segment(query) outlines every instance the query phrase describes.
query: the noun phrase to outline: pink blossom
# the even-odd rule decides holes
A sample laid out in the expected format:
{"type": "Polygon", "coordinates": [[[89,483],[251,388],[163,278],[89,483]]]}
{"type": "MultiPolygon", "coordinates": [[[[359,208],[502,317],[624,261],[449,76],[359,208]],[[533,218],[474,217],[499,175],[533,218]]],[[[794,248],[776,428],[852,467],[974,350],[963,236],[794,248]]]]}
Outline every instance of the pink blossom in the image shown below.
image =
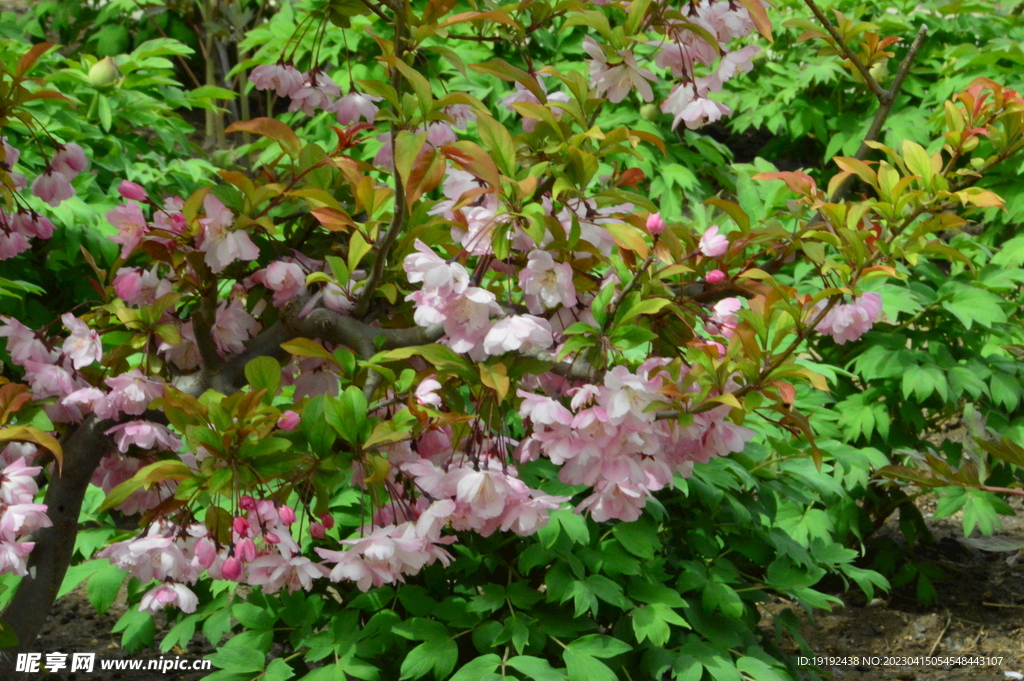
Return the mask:
{"type": "Polygon", "coordinates": [[[562,503],[569,501],[571,497],[565,496],[552,496],[544,494],[536,490],[530,490],[531,497],[525,499],[519,498],[513,499],[502,515],[501,531],[511,531],[521,536],[530,536],[549,522],[551,510],[558,509],[562,503]]]}
{"type": "Polygon", "coordinates": [[[425,287],[434,288],[448,288],[457,293],[462,292],[468,286],[469,276],[465,268],[457,263],[449,263],[441,258],[423,242],[418,239],[413,243],[417,252],[408,255],[403,261],[403,265],[410,283],[423,282],[425,287]]]}
{"type": "Polygon", "coordinates": [[[256,559],[249,564],[248,584],[255,586],[261,586],[264,593],[275,593],[283,587],[292,592],[301,589],[308,591],[312,588],[312,581],[326,576],[328,572],[324,567],[303,556],[292,556],[287,558],[280,554],[267,554],[256,559]]]}
{"type": "Polygon", "coordinates": [[[328,110],[337,114],[337,120],[340,125],[348,125],[357,121],[362,118],[369,122],[373,122],[379,108],[373,103],[381,101],[381,97],[361,93],[353,91],[337,100],[328,110]]]}
{"type": "MultiPolygon", "coordinates": [[[[26,463],[34,457],[38,451],[38,447],[32,443],[10,442],[4,449],[0,450],[0,464],[5,466],[19,460],[26,463]]],[[[0,477],[0,484],[2,484],[2,477],[0,477]]]]}
{"type": "Polygon", "coordinates": [[[281,261],[276,261],[252,275],[252,281],[263,285],[274,292],[273,303],[275,307],[280,307],[285,303],[295,298],[306,294],[306,276],[299,264],[281,261]]]}
{"type": "Polygon", "coordinates": [[[218,199],[209,193],[204,199],[205,218],[199,221],[204,228],[202,242],[198,249],[206,254],[205,260],[214,273],[219,273],[236,260],[251,261],[259,257],[259,250],[244,230],[231,230],[234,218],[233,213],[218,199]]]}
{"type": "Polygon", "coordinates": [[[60,173],[66,177],[68,181],[72,180],[81,172],[87,169],[89,164],[83,148],[79,145],[75,143],[69,143],[58,148],[51,161],[51,168],[56,172],[60,173]]]}
{"type": "Polygon", "coordinates": [[[128,258],[148,232],[148,225],[139,205],[134,202],[116,207],[106,214],[107,221],[118,229],[118,235],[109,238],[115,243],[123,244],[120,256],[123,260],[128,258]]]}
{"type": "Polygon", "coordinates": [[[545,349],[551,346],[553,342],[551,326],[545,319],[527,314],[522,315],[511,315],[496,322],[487,333],[483,342],[485,353],[492,355],[497,355],[512,351],[536,348],[545,349]]]}
{"type": "Polygon", "coordinates": [[[658,392],[661,387],[661,380],[656,378],[652,380],[644,376],[633,374],[624,365],[617,365],[610,371],[606,372],[604,381],[607,391],[602,393],[599,402],[606,411],[609,419],[613,421],[620,420],[628,414],[639,420],[649,422],[654,420],[654,413],[645,413],[645,409],[653,402],[661,398],[658,392]]]}
{"type": "Polygon", "coordinates": [[[717,258],[722,256],[728,251],[729,245],[728,238],[724,235],[719,234],[719,227],[715,225],[706,230],[702,236],[699,243],[699,251],[704,255],[708,257],[717,258]]]}
{"type": "MultiPolygon", "coordinates": [[[[882,303],[880,295],[876,293],[870,292],[857,297],[850,303],[835,305],[815,328],[819,333],[831,335],[837,344],[842,345],[848,342],[857,340],[865,333],[871,329],[882,309],[882,303]]],[[[825,305],[823,300],[815,309],[819,309],[825,305]]]]}
{"type": "Polygon", "coordinates": [[[596,89],[598,96],[606,95],[611,103],[620,103],[633,87],[636,87],[644,101],[649,102],[653,100],[653,91],[648,81],[656,81],[656,77],[648,70],[639,67],[631,50],[625,49],[616,51],[622,62],[611,67],[603,50],[589,35],[584,39],[583,48],[591,57],[590,67],[591,85],[596,89]]]}
{"type": "Polygon", "coordinates": [[[300,420],[300,416],[295,412],[291,410],[286,410],[278,420],[277,423],[278,428],[287,431],[291,431],[298,427],[300,420]]]}
{"type": "Polygon", "coordinates": [[[328,75],[321,71],[313,70],[306,77],[301,87],[290,93],[291,103],[288,110],[293,111],[301,110],[308,115],[313,115],[317,109],[330,110],[332,105],[340,96],[340,88],[328,75]]]}
{"type": "Polygon", "coordinates": [[[97,414],[104,418],[114,418],[118,412],[132,415],[141,415],[152,401],[162,396],[164,386],[161,381],[144,376],[137,368],[133,370],[104,380],[111,389],[105,406],[94,405],[97,414]]]}
{"type": "Polygon", "coordinates": [[[0,230],[0,260],[6,260],[14,257],[30,249],[31,245],[30,241],[23,234],[16,232],[12,232],[6,233],[0,230]]]}
{"type": "Polygon", "coordinates": [[[39,474],[42,468],[38,466],[28,466],[24,458],[16,460],[7,466],[0,475],[0,500],[5,504],[11,505],[32,503],[35,496],[38,492],[38,487],[34,478],[39,474]]]}
{"type": "Polygon", "coordinates": [[[143,420],[135,420],[120,424],[108,430],[104,433],[112,436],[120,453],[127,453],[130,445],[149,450],[154,449],[170,451],[176,451],[181,448],[182,442],[163,425],[143,420]]]}
{"type": "Polygon", "coordinates": [[[24,367],[28,361],[40,364],[50,364],[59,357],[59,353],[51,351],[38,339],[33,331],[14,318],[0,317],[0,337],[7,337],[7,352],[11,358],[12,363],[24,367]]]}
{"type": "Polygon", "coordinates": [[[146,190],[139,184],[126,180],[122,180],[117,189],[118,192],[123,198],[141,202],[145,202],[148,197],[146,190]]]}
{"type": "Polygon", "coordinates": [[[226,301],[222,301],[216,312],[216,320],[211,332],[219,352],[223,355],[242,352],[245,348],[244,344],[250,336],[254,336],[259,331],[259,325],[256,321],[245,309],[240,300],[234,300],[229,305],[226,301]]]}
{"type": "Polygon", "coordinates": [[[249,79],[254,85],[257,90],[274,90],[279,97],[290,97],[303,86],[306,76],[291,66],[293,65],[277,64],[261,65],[254,68],[251,73],[249,79]]]}
{"type": "Polygon", "coordinates": [[[497,310],[496,297],[493,293],[477,287],[469,287],[461,295],[449,300],[444,309],[444,319],[443,324],[451,349],[458,353],[469,352],[483,341],[488,332],[490,312],[497,310]]]}
{"type": "Polygon", "coordinates": [[[62,173],[47,169],[35,179],[32,185],[32,194],[53,207],[58,206],[61,202],[74,196],[75,192],[67,177],[62,173]]]}
{"type": "Polygon", "coordinates": [[[560,305],[567,307],[575,306],[577,302],[575,287],[573,283],[573,267],[567,263],[556,263],[548,251],[534,250],[529,253],[527,266],[519,272],[519,286],[524,291],[527,308],[533,314],[542,314],[545,310],[554,308],[560,305]]]}
{"type": "Polygon", "coordinates": [[[8,505],[0,521],[0,541],[12,542],[19,536],[28,535],[40,528],[51,527],[52,523],[46,514],[47,508],[46,504],[24,503],[8,505]]]}
{"type": "MultiPolygon", "coordinates": [[[[34,212],[24,211],[18,211],[10,220],[10,225],[11,229],[27,237],[37,237],[43,239],[50,239],[55,228],[54,224],[47,218],[34,212]]],[[[2,211],[0,211],[0,218],[2,218],[2,211]]]]}
{"type": "Polygon", "coordinates": [[[68,371],[58,365],[39,363],[27,360],[23,365],[26,370],[26,375],[35,398],[40,399],[54,396],[63,398],[75,390],[74,380],[68,371]]]}
{"type": "Polygon", "coordinates": [[[441,384],[436,379],[436,375],[431,375],[419,383],[414,393],[414,397],[419,404],[425,406],[432,406],[438,408],[442,406],[442,397],[435,392],[441,388],[441,384]]]}
{"type": "Polygon", "coordinates": [[[165,583],[156,587],[145,594],[140,602],[139,611],[148,612],[154,615],[162,611],[168,606],[175,605],[186,613],[194,613],[198,605],[198,598],[185,584],[175,583],[165,583]]]}
{"type": "Polygon", "coordinates": [[[326,535],[326,529],[322,522],[317,521],[310,524],[309,532],[312,537],[318,539],[323,539],[326,535]]]}
{"type": "Polygon", "coordinates": [[[0,146],[4,150],[4,155],[2,160],[8,168],[13,168],[13,166],[17,164],[20,158],[20,150],[14,147],[8,143],[8,138],[5,136],[0,138],[0,146]]]}
{"type": "Polygon", "coordinates": [[[23,576],[28,575],[26,559],[35,546],[35,542],[23,542],[17,543],[0,541],[0,574],[11,572],[23,576]]]}
{"type": "Polygon", "coordinates": [[[696,84],[679,83],[661,106],[663,113],[671,113],[674,117],[672,129],[676,127],[680,121],[685,122],[687,128],[694,130],[704,125],[715,122],[732,111],[728,107],[705,97],[706,90],[698,93],[696,84]]]}
{"type": "Polygon", "coordinates": [[[296,520],[296,515],[294,510],[290,507],[286,505],[282,505],[278,512],[281,523],[287,526],[293,524],[296,520]]]}
{"type": "Polygon", "coordinates": [[[89,328],[87,324],[70,313],[65,313],[61,318],[62,322],[72,333],[65,341],[62,348],[63,352],[72,360],[74,368],[78,370],[96,361],[100,361],[103,355],[102,344],[97,332],[89,328]]]}
{"type": "Polygon", "coordinates": [[[517,396],[523,399],[518,412],[525,419],[529,419],[534,425],[546,426],[558,424],[569,426],[572,422],[573,416],[571,412],[558,402],[548,397],[531,393],[518,389],[517,396]]]}
{"type": "Polygon", "coordinates": [[[710,335],[721,335],[727,338],[731,338],[737,323],[737,317],[735,313],[743,306],[740,298],[730,297],[717,302],[712,309],[713,314],[705,324],[705,328],[710,335]]]}

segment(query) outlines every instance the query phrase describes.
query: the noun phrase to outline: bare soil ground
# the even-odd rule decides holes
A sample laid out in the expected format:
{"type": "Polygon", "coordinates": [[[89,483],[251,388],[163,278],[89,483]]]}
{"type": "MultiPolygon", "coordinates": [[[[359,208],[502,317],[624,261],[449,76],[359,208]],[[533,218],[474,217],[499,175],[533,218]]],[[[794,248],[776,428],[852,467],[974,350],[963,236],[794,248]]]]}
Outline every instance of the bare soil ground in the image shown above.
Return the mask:
{"type": "MultiPolygon", "coordinates": [[[[150,660],[170,659],[183,661],[190,665],[214,650],[201,635],[196,635],[186,649],[174,649],[163,655],[156,649],[129,654],[120,646],[120,634],[110,634],[111,630],[127,608],[123,601],[114,604],[106,614],[100,616],[90,603],[82,586],[56,603],[34,649],[43,653],[56,652],[70,653],[96,653],[96,661],[92,672],[70,672],[66,670],[51,674],[42,673],[39,677],[51,681],[149,681],[158,679],[162,681],[198,681],[213,671],[170,671],[163,673],[153,670],[101,670],[101,661],[142,660],[145,668],[150,660]]],[[[157,643],[168,629],[164,617],[157,618],[157,643]]]]}
{"type": "MultiPolygon", "coordinates": [[[[804,615],[802,634],[816,655],[844,659],[843,663],[825,664],[820,668],[837,680],[864,681],[960,681],[970,679],[1023,679],[1024,669],[1024,561],[1014,562],[1015,554],[986,552],[972,548],[959,541],[963,536],[960,515],[938,520],[930,518],[934,510],[934,499],[925,496],[919,504],[936,539],[932,547],[918,551],[915,559],[941,569],[946,579],[934,583],[938,596],[935,606],[919,606],[913,583],[866,604],[862,593],[838,594],[847,605],[830,613],[819,613],[813,619],[804,615]],[[926,658],[1002,658],[999,664],[913,664],[899,658],[926,658]],[[879,664],[864,664],[864,656],[884,658],[879,664]],[[859,664],[853,664],[853,657],[860,658],[859,664]]],[[[1024,528],[1024,514],[1020,503],[1012,503],[1019,516],[1002,518],[1005,534],[1019,534],[1024,528]]],[[[800,606],[778,600],[767,604],[769,614],[790,606],[796,612],[800,606]]],[[[899,540],[894,521],[879,533],[893,540],[899,540]]],[[[801,649],[791,638],[783,639],[783,647],[798,656],[801,649]]]]}

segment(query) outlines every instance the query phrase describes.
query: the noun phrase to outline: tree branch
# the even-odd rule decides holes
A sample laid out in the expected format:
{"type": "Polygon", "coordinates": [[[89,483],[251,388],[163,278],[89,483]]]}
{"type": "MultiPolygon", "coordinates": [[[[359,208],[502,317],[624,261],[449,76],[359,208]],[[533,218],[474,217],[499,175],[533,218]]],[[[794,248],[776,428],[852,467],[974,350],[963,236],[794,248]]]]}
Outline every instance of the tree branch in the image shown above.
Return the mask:
{"type": "Polygon", "coordinates": [[[202,370],[205,375],[212,376],[222,369],[223,361],[218,353],[212,330],[216,322],[216,314],[218,302],[216,286],[212,286],[202,293],[199,306],[192,317],[195,338],[202,362],[202,370]]]}
{"type": "MultiPolygon", "coordinates": [[[[873,119],[869,129],[855,155],[858,160],[865,160],[872,149],[867,143],[877,139],[885,122],[890,114],[903,82],[909,72],[910,67],[920,48],[929,28],[925,25],[922,25],[910,48],[898,68],[896,75],[884,101],[880,101],[880,105],[873,119]]],[[[843,201],[852,189],[855,176],[851,175],[845,179],[837,189],[831,200],[836,203],[843,201]]]]}
{"type": "Polygon", "coordinates": [[[861,74],[868,88],[876,95],[880,103],[884,104],[889,96],[888,92],[881,87],[871,74],[869,70],[838,33],[835,27],[824,13],[813,0],[805,0],[805,2],[838,45],[845,56],[861,74]]]}
{"type": "Polygon", "coordinates": [[[11,602],[2,614],[3,622],[12,628],[19,641],[18,646],[0,651],[0,667],[12,662],[18,653],[31,650],[56,598],[73,554],[82,502],[90,480],[101,459],[114,446],[105,432],[116,424],[113,420],[100,420],[92,416],[61,441],[65,456],[62,470],[51,477],[44,500],[52,527],[44,528],[33,534],[35,545],[27,561],[28,574],[23,577],[11,602]]]}

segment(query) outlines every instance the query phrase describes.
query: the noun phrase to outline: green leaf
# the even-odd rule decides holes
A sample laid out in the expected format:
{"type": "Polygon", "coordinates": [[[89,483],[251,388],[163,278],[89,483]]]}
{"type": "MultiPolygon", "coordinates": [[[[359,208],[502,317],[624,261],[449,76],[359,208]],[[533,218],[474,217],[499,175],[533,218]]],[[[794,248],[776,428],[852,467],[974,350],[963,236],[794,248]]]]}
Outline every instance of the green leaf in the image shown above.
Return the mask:
{"type": "Polygon", "coordinates": [[[507,664],[517,671],[525,675],[534,681],[567,681],[568,677],[564,670],[555,668],[545,659],[537,657],[525,655],[520,655],[509,659],[507,664]]]}
{"type": "Polygon", "coordinates": [[[449,681],[479,681],[484,677],[493,672],[498,667],[501,662],[501,658],[495,654],[489,654],[474,659],[464,665],[451,677],[449,681]]]}
{"type": "Polygon", "coordinates": [[[458,648],[455,642],[450,638],[431,638],[410,650],[402,663],[400,673],[400,679],[418,679],[432,671],[437,679],[445,678],[454,668],[458,658],[458,648]]]}
{"type": "Polygon", "coordinates": [[[111,565],[109,561],[105,559],[97,559],[76,565],[68,568],[66,572],[60,588],[57,594],[58,599],[74,590],[77,586],[100,571],[111,565]]]}
{"type": "Polygon", "coordinates": [[[245,377],[254,391],[264,389],[266,393],[263,398],[263,402],[270,404],[276,394],[281,382],[282,370],[277,360],[271,357],[258,357],[247,363],[244,369],[245,377]]]}
{"type": "Polygon", "coordinates": [[[641,559],[649,560],[654,558],[655,552],[660,544],[657,538],[657,529],[651,519],[647,516],[643,516],[633,523],[619,523],[612,527],[612,533],[627,551],[641,559]]]}
{"type": "Polygon", "coordinates": [[[295,673],[283,658],[276,658],[268,666],[261,681],[287,681],[295,677],[295,673]]]}
{"type": "Polygon", "coordinates": [[[238,622],[248,629],[253,630],[269,630],[273,628],[277,621],[277,615],[263,607],[258,606],[252,603],[243,602],[235,605],[232,609],[232,614],[238,622]]]}
{"type": "Polygon", "coordinates": [[[511,136],[506,128],[490,116],[483,113],[478,112],[477,117],[478,132],[483,146],[491,152],[497,164],[499,171],[510,177],[515,177],[518,169],[515,146],[511,136]]]}
{"type": "Polygon", "coordinates": [[[618,639],[608,636],[596,634],[591,634],[579,638],[569,644],[568,648],[574,651],[600,658],[608,658],[623,654],[632,649],[630,645],[618,639]]]}
{"type": "Polygon", "coordinates": [[[229,672],[243,673],[262,672],[266,665],[266,656],[262,651],[244,647],[222,647],[207,657],[214,666],[229,672]]]}
{"type": "Polygon", "coordinates": [[[88,599],[99,614],[105,614],[116,599],[127,574],[127,572],[112,564],[108,564],[92,575],[89,579],[86,590],[88,599]]]}
{"type": "Polygon", "coordinates": [[[1005,323],[1007,318],[1001,306],[1003,301],[1000,297],[986,290],[964,284],[956,283],[952,288],[952,295],[950,299],[943,302],[942,306],[957,317],[966,328],[970,329],[975,322],[987,328],[997,323],[1005,323]]]}
{"type": "Polygon", "coordinates": [[[563,651],[563,658],[566,664],[569,681],[618,681],[618,677],[613,670],[601,661],[590,655],[573,649],[571,646],[563,651]]]}

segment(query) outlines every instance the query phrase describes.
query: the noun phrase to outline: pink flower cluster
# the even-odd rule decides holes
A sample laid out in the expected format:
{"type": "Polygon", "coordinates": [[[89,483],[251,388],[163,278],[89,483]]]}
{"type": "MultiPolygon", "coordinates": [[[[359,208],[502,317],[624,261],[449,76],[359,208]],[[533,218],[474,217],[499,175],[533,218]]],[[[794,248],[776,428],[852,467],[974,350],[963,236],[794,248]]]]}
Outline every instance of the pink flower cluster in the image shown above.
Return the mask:
{"type": "MultiPolygon", "coordinates": [[[[674,115],[673,128],[683,121],[691,130],[712,122],[731,112],[728,108],[710,99],[708,94],[720,91],[724,83],[739,73],[749,72],[752,67],[752,59],[761,49],[755,45],[729,52],[722,47],[736,38],[747,35],[755,28],[747,11],[737,3],[701,0],[690,4],[685,20],[670,18],[663,27],[665,38],[645,43],[654,49],[653,57],[658,68],[666,70],[677,82],[669,96],[661,105],[661,111],[674,115]],[[708,75],[697,76],[696,65],[703,66],[708,75]],[[695,24],[708,33],[699,34],[689,28],[695,24]],[[717,44],[709,43],[703,35],[711,35],[717,44]]],[[[649,102],[655,98],[650,82],[657,82],[657,76],[648,69],[640,67],[631,49],[618,49],[612,55],[589,36],[584,39],[584,49],[590,57],[589,69],[591,85],[599,96],[605,96],[613,103],[621,102],[635,87],[643,100],[649,102]]]]}
{"type": "MultiPolygon", "coordinates": [[[[882,309],[882,300],[880,294],[870,292],[857,297],[850,303],[838,304],[831,308],[822,320],[816,327],[816,331],[832,336],[836,343],[841,345],[858,339],[871,329],[882,309]]],[[[815,308],[815,314],[825,307],[825,301],[821,301],[815,308]]]]}
{"type": "MultiPolygon", "coordinates": [[[[81,146],[74,143],[59,146],[46,170],[33,181],[31,190],[34,195],[54,207],[75,194],[70,181],[88,167],[88,160],[81,146]]],[[[55,227],[49,219],[31,210],[21,208],[11,214],[0,207],[0,260],[10,259],[31,248],[31,239],[36,238],[45,240],[51,238],[55,227]]],[[[5,171],[9,181],[6,188],[19,192],[27,188],[27,180],[23,174],[13,170],[20,158],[20,150],[9,144],[6,137],[0,137],[0,149],[3,153],[0,163],[0,170],[5,171]]]]}
{"type": "Polygon", "coordinates": [[[257,66],[250,74],[250,80],[258,90],[273,90],[279,97],[290,97],[289,111],[301,110],[308,115],[313,115],[318,109],[335,113],[339,124],[346,125],[357,122],[361,117],[372,124],[378,110],[375,102],[381,101],[380,97],[360,93],[354,90],[345,96],[341,95],[340,87],[323,71],[316,69],[306,72],[300,72],[289,64],[274,64],[257,66]]]}
{"type": "Polygon", "coordinates": [[[74,196],[75,192],[70,182],[80,173],[88,168],[89,162],[82,147],[74,142],[66,145],[58,145],[57,151],[52,158],[48,167],[34,181],[32,185],[32,193],[50,206],[55,207],[65,200],[74,196]]]}
{"type": "Polygon", "coordinates": [[[13,573],[23,576],[27,574],[26,558],[35,546],[34,542],[20,541],[39,528],[50,527],[52,523],[46,514],[47,505],[34,503],[38,488],[34,478],[41,472],[41,467],[28,466],[24,458],[18,457],[0,473],[0,574],[13,573]]]}
{"type": "Polygon", "coordinates": [[[301,555],[290,528],[296,521],[295,512],[289,507],[267,500],[257,501],[244,495],[238,504],[245,513],[234,518],[231,532],[232,540],[229,546],[220,545],[203,524],[195,524],[184,528],[163,523],[154,524],[145,536],[113,544],[97,554],[146,583],[155,579],[162,582],[143,597],[140,610],[155,612],[173,604],[187,612],[193,612],[198,601],[187,585],[196,583],[204,572],[211,578],[242,582],[261,587],[267,594],[283,589],[311,589],[313,580],[327,576],[326,568],[301,555]]]}
{"type": "MultiPolygon", "coordinates": [[[[455,352],[468,353],[477,359],[512,351],[535,348],[546,349],[553,344],[553,329],[547,320],[530,314],[507,315],[492,324],[490,320],[491,313],[501,313],[495,294],[482,288],[469,285],[469,274],[461,264],[444,261],[418,239],[415,243],[416,252],[406,257],[404,267],[410,282],[424,284],[423,288],[406,297],[416,304],[414,319],[419,326],[443,324],[448,344],[455,352]]],[[[538,293],[547,286],[543,259],[527,277],[527,283],[538,293]]],[[[552,261],[550,269],[555,270],[554,281],[565,275],[564,269],[556,269],[552,261]]]]}
{"type": "Polygon", "coordinates": [[[662,368],[668,361],[655,357],[646,361],[633,373],[620,364],[605,374],[603,385],[586,384],[571,390],[572,398],[569,407],[552,398],[519,390],[517,394],[523,399],[519,413],[533,425],[533,433],[520,446],[520,458],[525,461],[544,455],[560,466],[559,479],[566,483],[593,487],[593,493],[578,506],[577,511],[588,510],[597,522],[613,519],[632,521],[640,516],[650,493],[670,485],[675,474],[689,476],[695,463],[741,451],[755,433],[725,419],[730,409],[725,405],[694,414],[692,423],[684,428],[671,419],[657,420],[657,406],[668,402],[663,392],[693,392],[683,379],[674,383],[662,368]]]}

